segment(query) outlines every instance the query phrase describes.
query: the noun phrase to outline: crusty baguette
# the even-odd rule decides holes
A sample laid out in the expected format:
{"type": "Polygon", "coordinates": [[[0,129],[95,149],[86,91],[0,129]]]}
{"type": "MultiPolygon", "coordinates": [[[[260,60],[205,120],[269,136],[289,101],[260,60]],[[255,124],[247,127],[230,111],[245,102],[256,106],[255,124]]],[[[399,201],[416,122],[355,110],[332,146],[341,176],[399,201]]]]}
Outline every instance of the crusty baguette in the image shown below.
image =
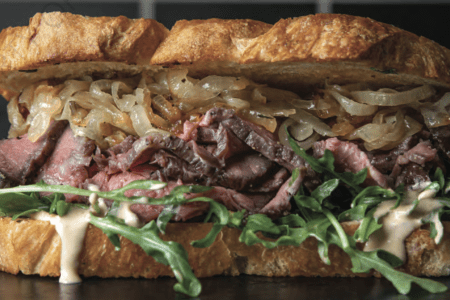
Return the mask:
{"type": "MultiPolygon", "coordinates": [[[[248,246],[238,241],[240,230],[225,227],[212,245],[207,248],[195,248],[190,245],[191,241],[203,238],[210,229],[211,224],[195,223],[169,223],[166,235],[160,236],[165,240],[175,241],[182,244],[188,253],[190,265],[197,277],[207,277],[222,274],[236,276],[240,274],[248,274],[268,276],[344,276],[348,277],[378,275],[374,273],[364,274],[354,274],[351,270],[352,266],[349,257],[338,247],[331,245],[329,251],[331,265],[326,265],[321,261],[317,251],[317,244],[315,238],[309,238],[298,247],[290,246],[280,246],[273,249],[267,249],[259,244],[248,246]]],[[[0,270],[15,274],[19,272],[26,274],[38,274],[42,276],[60,276],[60,262],[61,240],[50,222],[27,219],[13,221],[9,218],[1,218],[0,223],[0,270]]],[[[146,255],[140,247],[121,237],[122,250],[117,251],[102,231],[89,224],[80,258],[79,273],[85,276],[114,277],[137,277],[154,278],[162,276],[173,276],[170,268],[154,261],[152,257],[146,255]]],[[[425,229],[418,229],[405,241],[408,256],[407,263],[400,269],[408,273],[419,276],[444,276],[450,274],[450,222],[445,224],[445,234],[442,242],[437,246],[429,236],[429,231],[425,229]]],[[[356,221],[342,224],[348,234],[353,234],[359,225],[356,221]]]]}

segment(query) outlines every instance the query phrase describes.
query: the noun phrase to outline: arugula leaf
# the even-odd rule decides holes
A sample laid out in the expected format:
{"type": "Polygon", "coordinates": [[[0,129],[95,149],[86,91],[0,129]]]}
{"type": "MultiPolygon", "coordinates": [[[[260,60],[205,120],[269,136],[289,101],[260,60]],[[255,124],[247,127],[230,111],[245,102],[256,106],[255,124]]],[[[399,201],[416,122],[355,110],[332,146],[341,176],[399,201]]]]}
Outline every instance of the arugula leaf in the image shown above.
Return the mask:
{"type": "Polygon", "coordinates": [[[41,210],[48,211],[50,207],[51,203],[45,199],[42,200],[32,195],[27,194],[23,193],[10,193],[3,196],[0,208],[0,215],[5,216],[14,216],[14,220],[19,216],[24,216],[41,210]]]}
{"type": "Polygon", "coordinates": [[[355,231],[354,236],[355,239],[360,242],[364,242],[368,241],[370,235],[374,232],[383,227],[382,224],[378,224],[377,220],[373,217],[374,214],[376,210],[376,208],[372,208],[369,212],[362,220],[357,230],[355,231]]]}
{"type": "Polygon", "coordinates": [[[445,179],[444,174],[441,168],[437,167],[433,176],[433,181],[435,181],[437,182],[439,186],[439,190],[443,190],[445,187],[445,179]]]}
{"type": "Polygon", "coordinates": [[[401,294],[406,294],[410,292],[411,284],[415,283],[424,289],[432,293],[439,293],[444,292],[448,289],[444,284],[425,278],[416,277],[393,269],[391,265],[379,257],[378,251],[364,252],[356,249],[346,251],[351,257],[353,265],[352,271],[356,273],[367,272],[371,269],[375,269],[390,281],[401,294]]]}
{"type": "MultiPolygon", "coordinates": [[[[268,216],[260,214],[256,214],[248,217],[247,223],[242,230],[239,240],[249,246],[260,243],[269,249],[283,245],[289,245],[298,246],[309,237],[315,237],[318,241],[319,254],[321,258],[325,263],[330,264],[330,261],[328,257],[328,244],[329,246],[327,230],[331,223],[325,218],[318,215],[313,215],[311,220],[302,227],[300,228],[293,228],[286,224],[292,222],[293,218],[288,219],[284,219],[281,221],[282,225],[276,225],[268,216]],[[261,232],[263,235],[275,238],[275,241],[263,239],[257,236],[256,232],[261,232]]],[[[295,222],[303,223],[305,221],[298,221],[302,218],[298,216],[298,218],[295,218],[295,222]]]]}
{"type": "Polygon", "coordinates": [[[237,212],[229,212],[230,215],[229,220],[227,226],[235,228],[240,228],[243,222],[245,214],[245,209],[237,212]]]}
{"type": "Polygon", "coordinates": [[[306,196],[303,192],[294,195],[294,199],[296,203],[299,208],[308,208],[315,212],[322,212],[322,206],[324,199],[328,198],[331,194],[337,187],[339,184],[339,179],[330,179],[322,184],[313,191],[310,196],[306,196]]]}
{"type": "Polygon", "coordinates": [[[330,179],[322,184],[314,190],[311,194],[312,198],[313,196],[321,205],[323,202],[323,200],[330,196],[332,192],[336,189],[339,184],[339,180],[337,179],[330,179]]]}
{"type": "Polygon", "coordinates": [[[278,219],[277,222],[282,225],[287,225],[292,228],[293,227],[304,227],[306,226],[306,222],[302,217],[297,214],[291,214],[286,216],[285,216],[278,219]]]}
{"type": "Polygon", "coordinates": [[[177,208],[173,205],[168,205],[164,207],[164,208],[158,216],[158,217],[156,221],[157,226],[161,233],[165,234],[165,232],[167,224],[172,218],[174,216],[177,214],[177,208]]]}
{"type": "Polygon", "coordinates": [[[377,204],[385,200],[391,199],[398,196],[394,191],[378,186],[369,186],[365,188],[353,199],[351,206],[351,207],[355,207],[356,206],[362,202],[362,200],[371,199],[373,204],[377,204]]]}
{"type": "Polygon", "coordinates": [[[123,194],[128,190],[133,189],[141,189],[156,190],[164,187],[168,184],[157,181],[147,180],[137,180],[139,181],[134,181],[119,189],[106,192],[104,191],[92,191],[73,187],[66,185],[48,185],[42,181],[36,184],[0,189],[0,199],[1,201],[6,194],[14,193],[33,192],[48,192],[53,193],[74,194],[89,197],[93,192],[102,198],[118,201],[132,201],[142,197],[127,197],[123,194]]]}
{"type": "Polygon", "coordinates": [[[351,188],[352,193],[358,193],[362,191],[362,189],[359,185],[364,182],[367,176],[367,168],[363,169],[356,174],[349,172],[340,173],[335,171],[334,164],[334,157],[331,151],[325,148],[324,154],[321,158],[317,159],[307,154],[305,150],[299,146],[296,142],[290,135],[286,127],[285,129],[287,133],[289,143],[292,148],[296,154],[302,157],[311,167],[315,171],[319,173],[324,173],[332,178],[337,179],[346,184],[351,188]]]}
{"type": "Polygon", "coordinates": [[[223,205],[209,198],[203,197],[193,199],[189,202],[198,201],[209,202],[210,206],[210,209],[206,218],[205,217],[205,222],[209,221],[209,220],[213,214],[217,217],[217,221],[213,223],[213,227],[209,232],[203,239],[191,242],[192,246],[201,248],[208,247],[212,244],[224,226],[226,226],[229,222],[229,213],[227,208],[223,205]]]}
{"type": "Polygon", "coordinates": [[[102,218],[91,215],[91,223],[95,226],[101,229],[109,236],[117,235],[118,234],[137,244],[144,250],[146,254],[151,256],[158,262],[171,267],[178,282],[174,287],[175,291],[188,295],[191,297],[197,297],[201,291],[201,285],[199,281],[195,276],[188,262],[188,256],[186,251],[181,244],[174,242],[167,242],[161,239],[158,234],[159,231],[155,221],[152,221],[141,228],[137,228],[125,225],[115,217],[110,215],[102,218]]]}

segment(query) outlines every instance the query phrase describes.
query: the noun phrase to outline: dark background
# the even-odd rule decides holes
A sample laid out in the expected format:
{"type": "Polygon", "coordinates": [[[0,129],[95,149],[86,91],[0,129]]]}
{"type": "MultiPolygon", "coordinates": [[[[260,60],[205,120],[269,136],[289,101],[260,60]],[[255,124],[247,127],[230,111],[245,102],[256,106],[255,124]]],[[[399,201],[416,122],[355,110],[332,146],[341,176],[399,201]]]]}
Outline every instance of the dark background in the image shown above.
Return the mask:
{"type": "MultiPolygon", "coordinates": [[[[369,17],[401,28],[429,38],[450,49],[450,39],[447,38],[450,12],[450,2],[440,1],[436,4],[431,1],[420,3],[403,2],[399,4],[389,4],[377,2],[371,3],[367,1],[358,5],[356,1],[351,4],[343,4],[336,0],[336,4],[329,5],[328,10],[332,12],[363,16],[369,17]]],[[[228,4],[224,2],[208,3],[188,3],[181,1],[177,3],[169,3],[162,1],[154,1],[153,12],[154,18],[170,29],[177,20],[184,19],[229,18],[250,18],[273,24],[281,18],[296,17],[315,13],[318,9],[314,0],[284,3],[280,1],[273,5],[267,2],[254,4],[236,3],[228,4]]],[[[60,0],[58,1],[34,1],[26,2],[0,1],[0,30],[9,26],[20,26],[27,25],[29,18],[38,12],[62,11],[91,16],[112,16],[123,15],[133,19],[141,16],[139,1],[110,2],[102,1],[96,3],[71,0],[60,0]]],[[[0,138],[7,138],[8,123],[5,105],[0,105],[0,138]]],[[[2,98],[1,103],[6,103],[2,98]]]]}

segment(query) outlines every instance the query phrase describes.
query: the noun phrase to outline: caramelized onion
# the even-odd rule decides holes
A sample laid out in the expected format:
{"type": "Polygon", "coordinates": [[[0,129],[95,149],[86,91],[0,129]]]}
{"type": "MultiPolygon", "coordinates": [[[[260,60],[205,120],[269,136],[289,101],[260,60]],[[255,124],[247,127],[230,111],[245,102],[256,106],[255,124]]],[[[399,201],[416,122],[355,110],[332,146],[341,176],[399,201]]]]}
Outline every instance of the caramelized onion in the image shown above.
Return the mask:
{"type": "Polygon", "coordinates": [[[118,108],[122,111],[129,112],[136,102],[136,97],[133,95],[129,95],[134,92],[133,91],[131,87],[124,83],[120,81],[116,81],[111,84],[111,93],[113,97],[115,103],[118,108]]]}
{"type": "Polygon", "coordinates": [[[152,102],[154,106],[155,109],[159,112],[167,119],[171,122],[174,123],[179,120],[180,120],[181,116],[181,111],[161,95],[159,95],[154,98],[153,98],[152,102]]]}
{"type": "Polygon", "coordinates": [[[217,76],[213,75],[204,78],[197,82],[196,85],[197,86],[212,93],[216,95],[225,90],[231,91],[232,90],[240,90],[245,89],[250,82],[246,79],[242,77],[231,77],[217,76]]]}
{"type": "Polygon", "coordinates": [[[250,104],[248,101],[225,95],[227,96],[223,96],[222,98],[227,105],[233,108],[236,108],[237,110],[246,109],[250,108],[250,104]]]}
{"type": "Polygon", "coordinates": [[[136,105],[131,109],[130,113],[130,117],[132,121],[133,126],[136,130],[137,134],[142,137],[146,135],[146,133],[150,131],[149,130],[153,128],[149,119],[149,117],[145,109],[142,105],[136,105]]]}
{"type": "Polygon", "coordinates": [[[61,112],[63,108],[63,104],[59,97],[57,97],[58,93],[63,89],[63,85],[55,86],[41,85],[36,88],[35,93],[35,98],[31,107],[29,111],[30,113],[27,119],[27,123],[29,122],[30,126],[28,130],[28,139],[32,142],[36,141],[45,133],[47,129],[50,125],[51,121],[55,116],[61,112]]]}
{"type": "Polygon", "coordinates": [[[369,151],[376,149],[389,150],[401,143],[405,138],[413,135],[421,130],[422,125],[407,115],[406,118],[402,110],[397,110],[395,116],[386,116],[382,114],[377,118],[376,123],[367,124],[355,130],[349,137],[350,140],[358,138],[363,139],[365,148],[369,151]]]}
{"type": "Polygon", "coordinates": [[[396,106],[410,103],[415,102],[429,98],[435,95],[435,91],[433,87],[429,85],[426,85],[406,91],[400,92],[392,92],[395,90],[363,91],[355,91],[350,93],[356,101],[372,105],[385,106],[396,106]]]}
{"type": "Polygon", "coordinates": [[[273,133],[276,130],[277,126],[277,120],[273,117],[264,115],[258,112],[259,111],[251,110],[244,109],[240,111],[239,110],[238,115],[249,121],[253,123],[261,126],[268,130],[268,131],[273,133]]]}
{"type": "Polygon", "coordinates": [[[282,102],[289,102],[294,99],[300,99],[300,97],[295,93],[288,91],[274,88],[265,86],[257,86],[254,90],[258,92],[269,101],[282,102]]]}
{"type": "Polygon", "coordinates": [[[289,117],[300,123],[304,123],[308,124],[312,126],[316,132],[323,136],[325,136],[334,137],[335,135],[332,131],[330,127],[318,118],[307,112],[301,109],[297,109],[295,114],[294,114],[289,117]]]}
{"type": "Polygon", "coordinates": [[[440,100],[433,104],[425,103],[420,109],[421,112],[424,118],[424,121],[427,127],[430,128],[438,127],[450,124],[450,116],[446,108],[446,107],[450,105],[450,93],[446,93],[440,100]]]}
{"type": "Polygon", "coordinates": [[[344,110],[351,115],[358,116],[368,116],[373,114],[378,110],[377,106],[369,105],[356,102],[342,95],[336,91],[331,90],[327,92],[329,92],[341,105],[344,110]]]}
{"type": "Polygon", "coordinates": [[[281,143],[286,146],[290,147],[286,130],[287,129],[292,137],[296,140],[297,144],[302,148],[306,150],[310,148],[313,144],[313,143],[319,139],[320,135],[314,132],[312,126],[308,124],[301,124],[290,118],[287,118],[281,125],[278,131],[278,136],[281,143]]]}
{"type": "Polygon", "coordinates": [[[69,80],[67,80],[64,84],[65,86],[58,95],[62,101],[65,101],[76,93],[82,91],[89,91],[89,90],[91,83],[87,81],[69,80]]]}
{"type": "Polygon", "coordinates": [[[18,104],[18,97],[16,96],[11,99],[7,106],[8,118],[9,121],[11,125],[10,129],[8,133],[8,138],[12,138],[17,137],[23,135],[28,132],[29,125],[23,117],[20,111],[18,104]]]}

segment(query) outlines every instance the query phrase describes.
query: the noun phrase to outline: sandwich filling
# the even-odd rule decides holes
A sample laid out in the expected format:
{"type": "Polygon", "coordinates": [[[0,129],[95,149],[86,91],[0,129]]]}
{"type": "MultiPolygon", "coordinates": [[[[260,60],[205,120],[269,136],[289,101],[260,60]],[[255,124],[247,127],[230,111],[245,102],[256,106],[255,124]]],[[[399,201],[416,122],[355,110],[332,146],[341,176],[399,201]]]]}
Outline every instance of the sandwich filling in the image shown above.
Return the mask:
{"type": "MultiPolygon", "coordinates": [[[[186,199],[210,198],[232,212],[242,212],[245,216],[264,215],[273,220],[293,215],[293,202],[301,203],[301,199],[317,198],[329,178],[321,175],[315,161],[325,161],[334,156],[332,171],[362,174],[361,186],[352,191],[346,181],[339,185],[333,183],[333,191],[327,194],[327,208],[339,212],[354,208],[356,196],[364,188],[376,187],[384,190],[375,195],[407,195],[404,201],[377,197],[378,210],[370,212],[377,222],[383,223],[382,229],[376,225],[369,235],[358,240],[367,243],[366,250],[384,249],[405,260],[404,251],[387,247],[385,242],[404,231],[397,244],[403,245],[403,239],[427,220],[438,231],[436,242],[440,240],[442,229],[437,213],[444,205],[423,191],[434,179],[432,173],[445,172],[446,162],[450,155],[450,115],[446,109],[450,99],[450,94],[441,95],[430,86],[387,88],[376,88],[358,84],[342,86],[328,84],[301,98],[294,93],[256,84],[244,78],[210,76],[200,80],[187,77],[187,70],[170,70],[150,76],[146,74],[129,78],[101,79],[90,77],[62,82],[42,81],[26,88],[19,96],[12,98],[8,106],[9,119],[12,125],[8,139],[0,141],[0,184],[2,188],[43,182],[48,185],[60,185],[94,191],[109,192],[126,187],[130,183],[145,180],[153,180],[166,183],[165,187],[158,189],[127,189],[124,196],[141,201],[123,203],[117,216],[131,226],[141,227],[166,215],[173,221],[202,221],[211,209],[211,201],[186,201],[181,205],[153,204],[147,199],[164,199],[184,186],[202,185],[210,188],[183,193],[186,199]],[[400,223],[396,223],[402,214],[407,217],[400,223]],[[406,223],[410,227],[408,234],[404,229],[406,223]],[[414,213],[419,215],[412,221],[414,213]]],[[[113,200],[65,192],[65,202],[102,205],[102,214],[115,205],[113,200]]],[[[62,216],[57,223],[58,232],[62,237],[67,224],[62,216]]],[[[343,215],[338,221],[354,220],[343,215]]],[[[43,216],[52,222],[56,222],[54,217],[43,216]]],[[[375,198],[371,194],[365,205],[375,198]]],[[[326,208],[312,208],[317,212],[326,208]]]]}

